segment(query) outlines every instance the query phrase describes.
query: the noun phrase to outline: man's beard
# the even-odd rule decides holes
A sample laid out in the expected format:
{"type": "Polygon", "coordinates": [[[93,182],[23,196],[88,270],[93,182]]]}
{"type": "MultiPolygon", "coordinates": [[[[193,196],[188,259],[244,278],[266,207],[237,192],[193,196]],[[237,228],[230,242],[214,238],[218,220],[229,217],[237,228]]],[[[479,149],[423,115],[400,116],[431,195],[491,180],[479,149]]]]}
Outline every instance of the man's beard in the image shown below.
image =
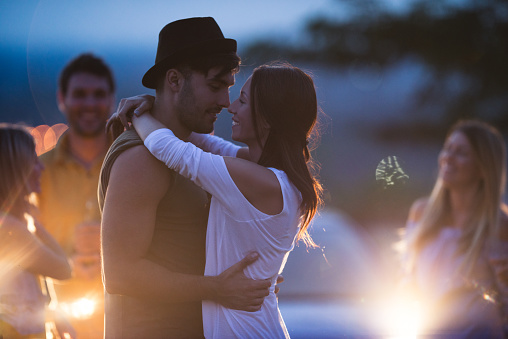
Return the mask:
{"type": "Polygon", "coordinates": [[[213,123],[211,126],[204,121],[204,112],[200,112],[200,110],[196,104],[197,100],[191,85],[190,85],[189,81],[186,81],[183,86],[181,92],[180,97],[176,105],[178,118],[181,124],[189,130],[198,133],[211,133],[213,130],[213,123]]]}

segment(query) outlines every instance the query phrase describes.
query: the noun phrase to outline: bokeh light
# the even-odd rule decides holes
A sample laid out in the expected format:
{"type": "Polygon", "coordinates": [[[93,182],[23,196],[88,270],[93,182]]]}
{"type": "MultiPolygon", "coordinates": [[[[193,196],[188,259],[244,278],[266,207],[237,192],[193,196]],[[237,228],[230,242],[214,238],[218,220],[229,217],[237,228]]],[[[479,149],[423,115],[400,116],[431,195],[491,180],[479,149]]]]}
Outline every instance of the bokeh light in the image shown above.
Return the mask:
{"type": "Polygon", "coordinates": [[[95,307],[96,303],[93,299],[89,298],[82,298],[70,303],[60,303],[59,306],[65,313],[74,318],[79,319],[87,319],[91,317],[95,311],[95,307]]]}
{"type": "Polygon", "coordinates": [[[38,156],[54,148],[58,140],[63,133],[68,129],[67,124],[59,123],[52,126],[45,125],[41,125],[34,127],[29,127],[28,129],[30,133],[34,138],[36,146],[36,152],[38,156]]]}

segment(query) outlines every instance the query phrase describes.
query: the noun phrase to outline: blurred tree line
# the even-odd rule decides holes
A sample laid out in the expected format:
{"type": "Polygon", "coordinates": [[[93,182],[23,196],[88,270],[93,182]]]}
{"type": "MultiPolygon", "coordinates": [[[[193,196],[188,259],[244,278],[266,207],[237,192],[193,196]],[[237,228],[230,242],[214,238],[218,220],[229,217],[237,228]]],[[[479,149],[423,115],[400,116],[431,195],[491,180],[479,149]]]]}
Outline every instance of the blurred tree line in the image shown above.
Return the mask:
{"type": "Polygon", "coordinates": [[[477,118],[492,123],[506,134],[508,130],[508,0],[483,0],[441,1],[418,0],[408,1],[408,8],[402,12],[391,10],[380,0],[334,0],[350,14],[347,20],[324,15],[312,18],[306,23],[305,30],[298,43],[268,40],[258,40],[249,46],[245,54],[258,63],[281,58],[295,62],[309,62],[335,67],[347,67],[353,63],[374,71],[388,68],[400,62],[411,61],[424,66],[426,77],[411,100],[411,106],[408,110],[412,115],[410,122],[396,123],[391,122],[377,127],[376,135],[384,141],[396,141],[416,138],[428,140],[441,140],[447,128],[455,121],[462,118],[477,118]]]}

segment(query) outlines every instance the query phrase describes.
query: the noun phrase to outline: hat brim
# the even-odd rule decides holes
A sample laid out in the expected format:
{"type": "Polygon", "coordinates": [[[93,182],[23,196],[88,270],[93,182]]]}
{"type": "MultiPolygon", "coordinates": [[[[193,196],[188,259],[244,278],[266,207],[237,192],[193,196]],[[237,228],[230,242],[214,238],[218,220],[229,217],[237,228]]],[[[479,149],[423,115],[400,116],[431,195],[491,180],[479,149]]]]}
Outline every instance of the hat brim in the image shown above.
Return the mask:
{"type": "Polygon", "coordinates": [[[157,88],[157,82],[161,73],[166,71],[172,67],[188,59],[192,59],[198,57],[203,57],[236,52],[237,48],[237,44],[236,40],[223,38],[225,39],[218,39],[210,40],[193,45],[180,50],[170,55],[158,62],[146,72],[142,79],[143,86],[153,89],[157,88]]]}

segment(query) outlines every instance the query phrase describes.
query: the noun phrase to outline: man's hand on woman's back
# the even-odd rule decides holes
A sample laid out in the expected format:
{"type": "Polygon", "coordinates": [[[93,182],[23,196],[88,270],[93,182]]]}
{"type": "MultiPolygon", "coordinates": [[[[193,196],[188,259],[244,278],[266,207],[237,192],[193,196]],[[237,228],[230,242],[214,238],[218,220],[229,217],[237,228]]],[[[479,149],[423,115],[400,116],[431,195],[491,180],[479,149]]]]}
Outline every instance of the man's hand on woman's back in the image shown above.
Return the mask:
{"type": "Polygon", "coordinates": [[[243,271],[248,266],[256,261],[259,256],[257,253],[251,253],[243,259],[220,274],[217,278],[218,285],[216,291],[215,301],[227,308],[254,312],[260,309],[265,297],[269,294],[269,289],[271,285],[270,279],[254,280],[246,277],[243,271]]]}

